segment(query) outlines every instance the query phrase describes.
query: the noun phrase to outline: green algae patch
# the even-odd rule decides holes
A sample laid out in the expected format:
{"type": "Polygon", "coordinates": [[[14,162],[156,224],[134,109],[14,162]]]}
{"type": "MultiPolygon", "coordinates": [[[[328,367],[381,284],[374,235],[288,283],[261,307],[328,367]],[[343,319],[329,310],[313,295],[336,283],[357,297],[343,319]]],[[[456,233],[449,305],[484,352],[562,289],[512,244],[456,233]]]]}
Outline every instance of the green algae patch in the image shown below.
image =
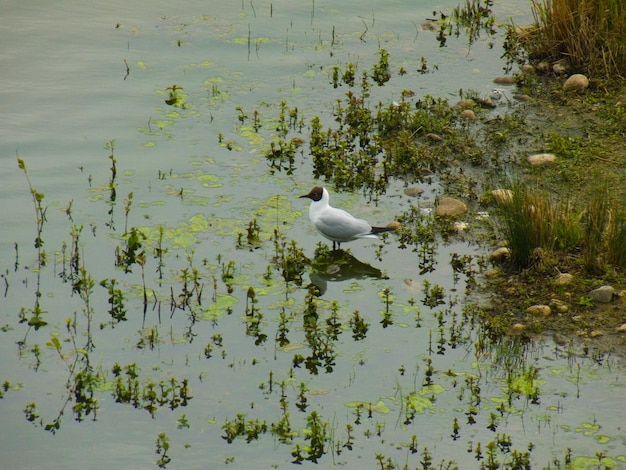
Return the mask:
{"type": "Polygon", "coordinates": [[[248,37],[236,37],[238,38],[234,38],[230,41],[232,42],[239,45],[246,45],[250,43],[259,44],[270,43],[272,39],[265,37],[259,37],[252,40],[248,37]]]}
{"type": "Polygon", "coordinates": [[[409,407],[413,411],[417,413],[422,414],[434,411],[434,406],[431,400],[423,396],[410,395],[404,398],[405,402],[405,406],[409,407]]]}
{"type": "MultiPolygon", "coordinates": [[[[160,225],[135,227],[145,237],[143,241],[147,246],[152,246],[159,242],[164,243],[169,243],[173,249],[186,249],[198,243],[198,238],[196,234],[206,232],[210,229],[210,223],[204,214],[199,213],[193,216],[186,221],[181,222],[175,227],[168,227],[160,225]]],[[[121,235],[113,238],[122,239],[121,235]]]]}
{"type": "Polygon", "coordinates": [[[200,62],[196,63],[192,63],[185,65],[181,67],[183,70],[199,68],[208,68],[214,66],[214,63],[207,60],[207,61],[200,62]]]}
{"type": "Polygon", "coordinates": [[[381,399],[375,404],[370,402],[358,401],[348,403],[346,406],[352,408],[361,408],[366,410],[375,412],[383,414],[388,414],[390,410],[388,406],[381,399]]]}
{"type": "Polygon", "coordinates": [[[216,188],[224,186],[221,182],[222,178],[216,175],[212,174],[205,174],[198,177],[197,181],[202,184],[203,187],[208,188],[216,188]]]}
{"type": "Polygon", "coordinates": [[[539,390],[539,385],[544,384],[546,380],[539,380],[535,378],[528,377],[524,375],[513,377],[506,389],[529,396],[532,396],[537,394],[539,390]]]}
{"type": "Polygon", "coordinates": [[[197,318],[203,320],[214,320],[226,314],[232,313],[232,308],[238,301],[237,297],[227,294],[217,294],[215,297],[215,301],[206,309],[197,315],[197,318]]]}
{"type": "Polygon", "coordinates": [[[166,128],[174,125],[176,123],[172,120],[152,120],[150,124],[160,130],[162,130],[166,128]]]}
{"type": "Polygon", "coordinates": [[[421,396],[425,396],[427,395],[429,396],[438,395],[448,390],[446,388],[439,384],[433,384],[431,385],[427,385],[421,388],[420,392],[419,392],[421,396]]]}
{"type": "Polygon", "coordinates": [[[590,437],[592,436],[599,431],[600,427],[600,425],[591,423],[585,423],[581,426],[576,428],[576,432],[582,433],[585,436],[590,437]]]}
{"type": "MultiPolygon", "coordinates": [[[[261,229],[262,239],[269,240],[273,236],[275,227],[281,230],[286,229],[302,216],[301,210],[293,210],[291,201],[286,196],[280,195],[274,195],[262,201],[251,197],[247,198],[247,206],[253,208],[244,213],[244,220],[256,220],[261,229]]],[[[241,225],[240,221],[237,225],[241,225]]]]}
{"type": "MultiPolygon", "coordinates": [[[[597,469],[601,468],[599,465],[599,461],[598,457],[579,456],[574,458],[570,462],[567,467],[570,470],[584,470],[597,469]]],[[[605,457],[601,460],[605,468],[617,468],[617,462],[610,458],[605,457]]]]}
{"type": "Polygon", "coordinates": [[[204,207],[208,206],[210,201],[209,198],[201,196],[188,196],[183,198],[183,204],[187,206],[197,206],[204,207]]]}
{"type": "Polygon", "coordinates": [[[263,136],[254,130],[253,126],[245,126],[240,129],[240,136],[247,139],[249,146],[254,147],[261,146],[265,140],[263,136]]]}
{"type": "Polygon", "coordinates": [[[360,283],[356,282],[352,282],[348,288],[344,289],[343,288],[343,293],[348,294],[353,294],[358,293],[364,290],[363,286],[360,283]]]}

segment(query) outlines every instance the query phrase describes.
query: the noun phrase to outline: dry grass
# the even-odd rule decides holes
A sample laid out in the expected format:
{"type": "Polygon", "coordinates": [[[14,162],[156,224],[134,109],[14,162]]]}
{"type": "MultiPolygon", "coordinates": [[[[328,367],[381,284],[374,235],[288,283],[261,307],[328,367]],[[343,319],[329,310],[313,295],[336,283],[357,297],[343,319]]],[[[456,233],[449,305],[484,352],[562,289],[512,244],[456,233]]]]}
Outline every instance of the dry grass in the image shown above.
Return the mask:
{"type": "Polygon", "coordinates": [[[622,77],[626,68],[626,10],[622,0],[532,0],[532,10],[538,27],[536,36],[528,45],[531,57],[551,60],[568,59],[575,70],[599,78],[622,77]]]}

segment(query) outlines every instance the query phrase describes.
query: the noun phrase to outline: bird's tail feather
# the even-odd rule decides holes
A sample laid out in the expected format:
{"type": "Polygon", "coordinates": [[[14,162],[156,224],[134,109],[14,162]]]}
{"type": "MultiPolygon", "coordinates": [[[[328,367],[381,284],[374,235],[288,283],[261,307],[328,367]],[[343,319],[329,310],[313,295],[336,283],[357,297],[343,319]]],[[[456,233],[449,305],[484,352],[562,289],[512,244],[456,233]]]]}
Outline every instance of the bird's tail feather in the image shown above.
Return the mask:
{"type": "Polygon", "coordinates": [[[371,233],[373,234],[377,234],[385,232],[395,231],[397,227],[372,227],[371,233]]]}

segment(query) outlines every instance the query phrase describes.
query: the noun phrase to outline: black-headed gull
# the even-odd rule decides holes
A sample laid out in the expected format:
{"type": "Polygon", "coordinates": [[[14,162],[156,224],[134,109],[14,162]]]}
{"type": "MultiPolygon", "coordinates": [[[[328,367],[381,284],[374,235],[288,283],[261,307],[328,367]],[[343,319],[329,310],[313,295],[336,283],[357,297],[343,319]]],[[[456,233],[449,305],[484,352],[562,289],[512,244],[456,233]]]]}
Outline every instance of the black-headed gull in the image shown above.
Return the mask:
{"type": "Polygon", "coordinates": [[[347,242],[362,238],[379,238],[378,234],[383,232],[394,231],[398,225],[393,222],[386,227],[373,227],[366,220],[356,218],[344,210],[332,207],[329,203],[330,198],[329,193],[324,187],[315,186],[308,194],[300,196],[300,198],[310,198],[312,201],[309,208],[309,217],[311,222],[317,231],[324,237],[333,242],[333,249],[337,246],[339,249],[342,242],[347,242]]]}

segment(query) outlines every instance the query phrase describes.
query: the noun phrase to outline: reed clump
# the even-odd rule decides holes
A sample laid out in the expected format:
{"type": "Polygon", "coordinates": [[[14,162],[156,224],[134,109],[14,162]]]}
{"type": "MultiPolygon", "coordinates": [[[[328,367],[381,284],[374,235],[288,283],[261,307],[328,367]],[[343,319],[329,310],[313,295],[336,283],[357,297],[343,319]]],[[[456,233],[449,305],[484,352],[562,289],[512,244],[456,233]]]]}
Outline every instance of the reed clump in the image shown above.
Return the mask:
{"type": "Polygon", "coordinates": [[[622,77],[626,67],[626,10],[622,0],[532,0],[532,10],[537,28],[527,38],[525,46],[532,60],[554,60],[567,59],[575,70],[596,78],[605,78],[622,77]]]}
{"type": "Polygon", "coordinates": [[[614,196],[605,186],[594,188],[590,196],[582,208],[576,209],[570,200],[560,201],[546,193],[520,182],[514,182],[511,186],[511,197],[499,200],[500,228],[504,239],[510,250],[510,262],[515,268],[526,269],[534,263],[538,253],[553,252],[557,257],[564,256],[580,260],[581,268],[590,273],[601,273],[609,267],[626,268],[626,208],[624,200],[614,196]]]}

